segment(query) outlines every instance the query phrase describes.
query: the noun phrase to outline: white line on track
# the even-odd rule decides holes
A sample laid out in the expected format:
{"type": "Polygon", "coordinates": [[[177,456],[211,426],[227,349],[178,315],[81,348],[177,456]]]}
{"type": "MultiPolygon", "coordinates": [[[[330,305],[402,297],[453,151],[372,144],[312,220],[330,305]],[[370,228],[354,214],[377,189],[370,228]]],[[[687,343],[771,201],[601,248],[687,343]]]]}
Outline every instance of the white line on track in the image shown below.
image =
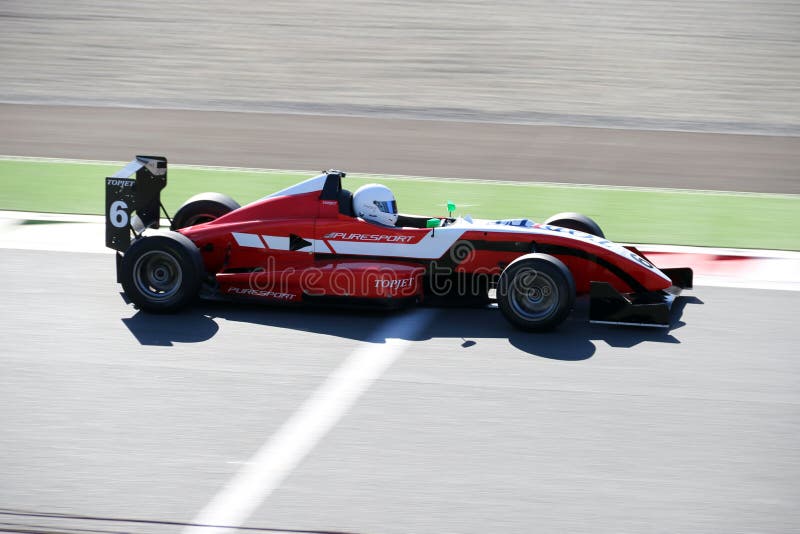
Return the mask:
{"type": "Polygon", "coordinates": [[[694,277],[694,284],[695,288],[706,286],[709,287],[717,287],[743,289],[779,290],[780,291],[800,291],[800,281],[796,280],[779,279],[775,280],[750,280],[720,276],[704,275],[694,277]]]}
{"type": "Polygon", "coordinates": [[[187,526],[183,534],[198,534],[223,533],[242,525],[271,493],[278,487],[349,410],[363,393],[384,373],[434,317],[435,310],[419,309],[391,319],[365,343],[355,350],[256,453],[198,515],[191,523],[208,526],[187,526]]]}

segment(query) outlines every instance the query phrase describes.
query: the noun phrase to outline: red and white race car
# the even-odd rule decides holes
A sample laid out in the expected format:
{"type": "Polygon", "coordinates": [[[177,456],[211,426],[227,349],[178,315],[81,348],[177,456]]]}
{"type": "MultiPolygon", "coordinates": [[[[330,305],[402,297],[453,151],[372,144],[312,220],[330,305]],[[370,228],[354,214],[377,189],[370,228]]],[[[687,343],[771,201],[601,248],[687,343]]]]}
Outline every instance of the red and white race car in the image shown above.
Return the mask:
{"type": "Polygon", "coordinates": [[[592,322],[668,327],[670,306],[682,288],[692,287],[691,269],[658,269],[635,248],[607,241],[598,225],[587,217],[575,213],[559,214],[539,224],[528,219],[480,220],[467,217],[428,217],[399,214],[389,191],[381,186],[362,187],[355,196],[341,186],[346,173],[331,170],[242,207],[229,197],[216,193],[203,193],[190,198],[171,218],[171,232],[145,231],[160,226],[160,192],[166,185],[167,161],[164,157],[140,156],[106,181],[106,246],[117,250],[117,277],[129,299],[143,311],[172,313],[198,298],[252,299],[271,303],[399,306],[411,303],[459,305],[486,305],[495,301],[503,314],[513,325],[528,331],[550,330],[569,316],[577,294],[590,294],[590,318],[592,322]]]}

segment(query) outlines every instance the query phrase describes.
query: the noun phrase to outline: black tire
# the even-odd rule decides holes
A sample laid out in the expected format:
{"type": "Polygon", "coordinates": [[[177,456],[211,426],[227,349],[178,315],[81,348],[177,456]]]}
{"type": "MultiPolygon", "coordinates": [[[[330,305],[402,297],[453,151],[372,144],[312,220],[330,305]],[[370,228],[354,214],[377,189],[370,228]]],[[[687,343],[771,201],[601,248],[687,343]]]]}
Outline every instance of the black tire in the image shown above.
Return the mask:
{"type": "Polygon", "coordinates": [[[177,311],[193,301],[198,294],[204,273],[203,263],[198,249],[190,239],[176,231],[162,234],[147,236],[137,239],[124,254],[121,265],[120,278],[123,289],[130,300],[142,310],[155,313],[168,313],[177,311]]]}
{"type": "Polygon", "coordinates": [[[172,220],[171,230],[175,230],[211,221],[239,208],[240,205],[230,197],[223,194],[211,192],[206,192],[195,195],[188,199],[177,211],[172,220]]]}
{"type": "Polygon", "coordinates": [[[591,234],[605,239],[604,234],[599,225],[592,219],[587,216],[578,213],[568,212],[564,212],[552,216],[545,221],[544,224],[566,228],[591,234]]]}
{"type": "Polygon", "coordinates": [[[497,301],[500,309],[507,320],[520,329],[527,331],[545,331],[552,330],[566,319],[574,305],[576,292],[574,280],[568,268],[558,259],[549,255],[536,253],[522,256],[507,266],[500,276],[497,289],[497,301]]]}

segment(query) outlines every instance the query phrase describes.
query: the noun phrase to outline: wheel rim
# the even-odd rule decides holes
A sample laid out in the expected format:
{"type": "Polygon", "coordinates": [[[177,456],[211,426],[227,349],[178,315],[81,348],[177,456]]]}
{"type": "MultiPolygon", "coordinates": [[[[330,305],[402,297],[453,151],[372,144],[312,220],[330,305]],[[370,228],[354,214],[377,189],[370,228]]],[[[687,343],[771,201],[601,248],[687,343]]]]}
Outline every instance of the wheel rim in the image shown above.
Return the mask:
{"type": "Polygon", "coordinates": [[[184,224],[184,227],[187,227],[209,222],[215,220],[217,217],[211,214],[196,214],[188,218],[187,218],[184,224]]]}
{"type": "Polygon", "coordinates": [[[182,283],[182,270],[176,258],[167,252],[161,251],[148,251],[136,260],[133,270],[133,277],[137,290],[144,296],[150,300],[166,300],[177,293],[182,283]]]}
{"type": "Polygon", "coordinates": [[[531,321],[546,319],[557,311],[559,303],[559,289],[553,278],[541,271],[530,269],[522,271],[511,281],[508,293],[510,306],[517,315],[531,321]]]}

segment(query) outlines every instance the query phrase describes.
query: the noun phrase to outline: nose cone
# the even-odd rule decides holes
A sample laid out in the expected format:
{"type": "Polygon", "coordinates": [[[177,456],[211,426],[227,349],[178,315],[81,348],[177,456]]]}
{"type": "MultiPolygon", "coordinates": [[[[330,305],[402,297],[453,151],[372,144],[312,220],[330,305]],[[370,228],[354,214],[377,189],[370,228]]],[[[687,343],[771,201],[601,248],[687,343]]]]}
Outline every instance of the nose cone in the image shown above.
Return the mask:
{"type": "Polygon", "coordinates": [[[649,291],[656,291],[666,289],[673,285],[672,280],[665,274],[654,266],[653,269],[646,269],[644,274],[643,285],[649,291]]]}

